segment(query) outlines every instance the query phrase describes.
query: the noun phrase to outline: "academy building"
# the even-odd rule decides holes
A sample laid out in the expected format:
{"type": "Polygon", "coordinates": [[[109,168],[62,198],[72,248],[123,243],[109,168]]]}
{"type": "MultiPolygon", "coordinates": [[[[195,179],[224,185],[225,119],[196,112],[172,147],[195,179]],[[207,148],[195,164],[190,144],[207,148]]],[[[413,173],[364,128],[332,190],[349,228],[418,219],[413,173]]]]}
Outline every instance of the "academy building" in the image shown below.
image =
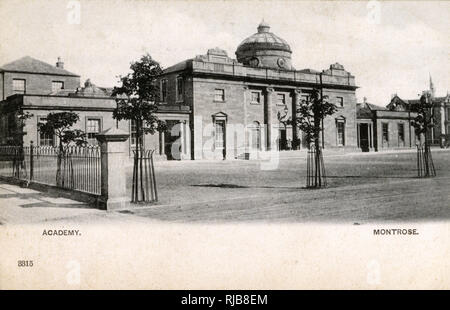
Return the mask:
{"type": "MultiPolygon", "coordinates": [[[[160,90],[160,100],[157,115],[168,124],[168,129],[164,132],[144,136],[144,148],[155,149],[156,159],[247,159],[258,158],[263,152],[301,150],[307,147],[303,134],[296,126],[296,108],[301,100],[306,99],[313,88],[320,88],[330,101],[338,107],[336,113],[324,119],[320,143],[323,149],[376,151],[388,148],[415,147],[415,138],[411,122],[415,115],[412,102],[394,98],[386,109],[367,103],[357,104],[355,78],[338,63],[332,64],[325,70],[302,69],[298,70],[292,66],[292,50],[287,42],[270,31],[269,25],[263,22],[257,28],[257,32],[245,39],[237,48],[233,59],[221,48],[210,48],[205,55],[199,55],[166,68],[158,79],[160,90]]],[[[130,156],[136,145],[136,131],[133,122],[127,121],[118,122],[111,117],[117,103],[111,95],[111,88],[98,87],[89,80],[81,85],[79,75],[66,70],[60,58],[55,66],[27,56],[0,67],[0,145],[8,144],[17,122],[18,111],[30,112],[33,116],[25,122],[23,142],[26,146],[32,141],[37,145],[57,146],[56,137],[43,135],[38,130],[38,123],[44,121],[48,112],[69,111],[77,112],[81,120],[74,126],[87,133],[89,143],[96,144],[95,134],[114,126],[129,133],[128,145],[130,156]]],[[[443,135],[448,135],[449,100],[448,96],[436,100],[436,112],[439,116],[439,122],[431,137],[437,144],[443,135]]]]}
{"type": "Polygon", "coordinates": [[[273,150],[298,150],[306,147],[302,132],[297,128],[295,120],[296,115],[295,110],[301,100],[307,97],[313,88],[322,87],[329,100],[337,105],[338,111],[332,116],[326,118],[323,123],[324,132],[321,143],[324,148],[340,148],[357,149],[355,78],[338,63],[332,64],[327,70],[317,71],[310,69],[296,70],[292,65],[291,48],[287,42],[270,31],[269,25],[263,22],[257,28],[257,32],[244,40],[237,48],[234,59],[228,56],[227,52],[219,48],[214,48],[207,51],[206,55],[200,55],[166,68],[160,79],[161,101],[160,110],[169,113],[173,116],[170,125],[182,124],[181,130],[175,129],[171,135],[170,130],[158,141],[165,146],[162,151],[166,152],[172,149],[172,143],[181,137],[182,144],[189,152],[182,154],[195,160],[209,157],[229,159],[258,157],[258,152],[273,150]]]}

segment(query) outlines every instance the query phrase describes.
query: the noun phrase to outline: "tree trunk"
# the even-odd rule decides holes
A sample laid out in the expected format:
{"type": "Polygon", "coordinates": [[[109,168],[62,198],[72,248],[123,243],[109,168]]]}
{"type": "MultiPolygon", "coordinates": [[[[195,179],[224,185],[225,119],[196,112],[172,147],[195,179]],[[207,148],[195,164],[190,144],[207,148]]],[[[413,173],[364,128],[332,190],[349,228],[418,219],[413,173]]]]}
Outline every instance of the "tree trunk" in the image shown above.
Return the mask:
{"type": "Polygon", "coordinates": [[[142,201],[146,201],[144,184],[143,175],[143,152],[142,148],[141,141],[143,142],[142,131],[142,120],[140,120],[139,123],[139,128],[140,132],[139,137],[137,143],[139,145],[140,149],[139,157],[140,173],[140,181],[142,196],[142,201]]]}
{"type": "Polygon", "coordinates": [[[141,201],[146,201],[145,189],[144,185],[143,166],[142,152],[143,152],[142,148],[141,141],[143,141],[143,127],[142,120],[135,120],[136,124],[136,145],[134,161],[133,184],[134,195],[136,202],[141,201]],[[140,195],[139,193],[140,190],[140,195]]]}
{"type": "Polygon", "coordinates": [[[429,157],[429,144],[427,135],[428,129],[428,127],[427,116],[425,112],[424,119],[424,137],[425,141],[424,145],[425,149],[424,150],[425,168],[425,175],[426,177],[430,176],[429,157]]]}
{"type": "Polygon", "coordinates": [[[320,155],[320,143],[319,139],[320,129],[320,120],[316,117],[314,118],[315,134],[314,140],[315,148],[315,159],[314,157],[315,164],[315,168],[314,187],[321,187],[321,169],[320,164],[321,166],[320,155]]]}
{"type": "Polygon", "coordinates": [[[61,137],[59,137],[59,148],[57,151],[57,165],[56,178],[56,182],[57,186],[61,187],[63,186],[62,177],[62,169],[61,171],[62,166],[63,152],[63,147],[61,137]]]}

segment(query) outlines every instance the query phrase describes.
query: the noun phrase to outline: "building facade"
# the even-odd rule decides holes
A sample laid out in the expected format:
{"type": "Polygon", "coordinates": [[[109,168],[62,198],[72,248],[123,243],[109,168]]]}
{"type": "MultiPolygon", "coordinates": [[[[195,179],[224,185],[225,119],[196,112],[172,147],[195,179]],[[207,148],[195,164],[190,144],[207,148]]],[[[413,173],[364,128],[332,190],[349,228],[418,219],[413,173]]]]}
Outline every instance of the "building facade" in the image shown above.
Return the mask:
{"type": "MultiPolygon", "coordinates": [[[[415,147],[416,139],[411,123],[415,116],[414,100],[404,101],[395,96],[385,109],[368,103],[357,104],[355,78],[338,63],[330,65],[328,69],[320,71],[309,69],[296,70],[292,64],[292,51],[288,43],[270,31],[270,26],[263,22],[258,27],[256,33],[247,38],[237,47],[234,58],[229,57],[226,51],[219,48],[209,49],[205,55],[200,55],[166,68],[158,79],[160,94],[157,116],[167,123],[167,131],[145,136],[142,142],[145,148],[155,149],[156,159],[254,159],[268,151],[300,150],[307,148],[303,133],[296,126],[297,108],[301,101],[307,99],[313,88],[320,89],[337,108],[336,113],[325,118],[322,123],[323,130],[320,139],[321,146],[325,149],[360,151],[377,151],[386,149],[415,147]]],[[[130,133],[129,155],[137,144],[134,122],[113,120],[112,114],[116,106],[115,98],[111,97],[111,89],[98,87],[88,80],[81,87],[80,76],[64,69],[64,64],[60,58],[54,66],[30,57],[24,57],[0,68],[0,144],[7,144],[11,138],[11,132],[17,122],[17,116],[20,111],[30,113],[32,117],[26,120],[22,144],[28,144],[32,141],[37,145],[57,145],[56,138],[43,135],[38,130],[38,123],[43,122],[49,112],[74,111],[81,117],[74,127],[86,131],[89,143],[96,144],[95,133],[115,126],[130,133]]],[[[441,142],[449,133],[450,99],[448,95],[442,98],[435,98],[435,129],[430,134],[434,142],[441,142]]]]}
{"type": "Polygon", "coordinates": [[[365,101],[357,104],[357,126],[358,146],[363,152],[374,151],[381,151],[389,149],[396,149],[415,148],[419,138],[416,135],[412,122],[417,115],[417,113],[398,108],[392,108],[390,109],[371,104],[365,101]]]}
{"type": "Polygon", "coordinates": [[[48,136],[38,131],[38,124],[45,121],[49,112],[73,111],[79,115],[79,121],[74,125],[74,129],[80,129],[87,133],[87,139],[90,144],[96,144],[95,135],[102,130],[115,126],[128,130],[127,122],[118,123],[111,117],[116,105],[115,101],[110,95],[110,90],[97,87],[88,80],[84,83],[84,87],[80,87],[80,76],[64,69],[64,63],[59,59],[55,66],[46,63],[27,56],[5,65],[0,68],[0,85],[2,101],[0,103],[0,145],[21,144],[28,145],[32,141],[39,146],[56,146],[58,142],[56,136],[48,136]],[[23,134],[19,141],[12,141],[17,138],[12,133],[17,127],[18,115],[27,113],[31,116],[24,121],[23,134]]]}
{"type": "MultiPolygon", "coordinates": [[[[38,130],[38,124],[44,122],[49,112],[57,112],[70,111],[78,114],[79,120],[72,128],[84,131],[87,135],[87,142],[92,145],[97,145],[96,134],[108,128],[115,127],[130,133],[130,137],[128,141],[130,156],[136,145],[136,129],[132,121],[116,121],[113,117],[113,112],[117,106],[115,98],[111,97],[112,88],[102,88],[95,85],[88,79],[82,87],[80,83],[80,76],[64,69],[64,63],[59,59],[55,66],[27,56],[0,67],[0,125],[0,145],[17,144],[29,145],[33,141],[34,145],[41,146],[58,146],[57,136],[46,136],[38,130]],[[27,114],[31,116],[25,120],[22,130],[24,135],[18,137],[13,134],[17,129],[20,114],[27,114]]],[[[157,149],[156,159],[166,159],[171,150],[166,151],[160,141],[172,141],[169,132],[156,135],[147,135],[143,142],[145,147],[157,149]]],[[[176,113],[171,109],[161,109],[157,116],[172,125],[173,120],[184,120],[189,124],[189,110],[184,106],[179,106],[176,113]]],[[[180,143],[179,148],[182,152],[188,153],[189,146],[180,143]]],[[[191,156],[180,156],[182,160],[191,156]]]]}
{"type": "Polygon", "coordinates": [[[357,149],[355,79],[343,66],[337,63],[320,72],[311,69],[297,70],[292,66],[291,49],[287,43],[272,32],[266,22],[258,26],[257,32],[242,42],[236,50],[236,59],[230,58],[225,51],[219,48],[209,49],[206,54],[197,56],[165,69],[159,80],[161,93],[160,111],[164,110],[174,117],[172,125],[183,128],[174,130],[174,134],[160,139],[166,151],[176,149],[170,146],[176,140],[186,141],[186,150],[190,149],[190,153],[183,153],[186,158],[199,159],[211,158],[220,159],[248,158],[257,157],[260,151],[301,149],[306,147],[302,132],[296,126],[296,108],[301,100],[305,99],[313,88],[321,88],[330,101],[336,104],[338,111],[323,121],[323,132],[321,143],[324,148],[334,148],[357,149]]]}
{"type": "MultiPolygon", "coordinates": [[[[439,97],[435,96],[435,91],[430,80],[430,90],[428,91],[431,95],[433,106],[429,112],[433,120],[433,125],[427,133],[427,138],[431,145],[443,147],[448,147],[450,143],[450,95],[439,97]]],[[[417,107],[420,103],[420,99],[404,100],[397,95],[393,95],[391,101],[386,107],[390,110],[398,110],[410,112],[414,112],[417,111],[417,107]]]]}

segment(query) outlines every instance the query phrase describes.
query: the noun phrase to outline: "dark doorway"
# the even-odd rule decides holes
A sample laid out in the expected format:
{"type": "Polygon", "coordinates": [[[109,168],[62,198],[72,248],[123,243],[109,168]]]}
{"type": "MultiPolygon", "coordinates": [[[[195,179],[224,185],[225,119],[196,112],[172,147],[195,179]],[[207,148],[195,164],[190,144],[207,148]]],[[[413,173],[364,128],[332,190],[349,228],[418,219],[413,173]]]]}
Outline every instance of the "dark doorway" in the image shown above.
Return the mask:
{"type": "Polygon", "coordinates": [[[279,150],[286,150],[287,148],[286,131],[286,129],[280,129],[279,131],[279,135],[278,144],[279,150]]]}
{"type": "Polygon", "coordinates": [[[360,126],[359,130],[360,146],[363,152],[369,152],[369,135],[368,124],[365,124],[363,123],[358,126],[360,126]]]}
{"type": "Polygon", "coordinates": [[[167,129],[164,133],[164,150],[168,160],[180,160],[181,149],[180,130],[179,126],[180,122],[172,120],[166,120],[167,129]],[[177,125],[179,127],[173,127],[177,125]]]}

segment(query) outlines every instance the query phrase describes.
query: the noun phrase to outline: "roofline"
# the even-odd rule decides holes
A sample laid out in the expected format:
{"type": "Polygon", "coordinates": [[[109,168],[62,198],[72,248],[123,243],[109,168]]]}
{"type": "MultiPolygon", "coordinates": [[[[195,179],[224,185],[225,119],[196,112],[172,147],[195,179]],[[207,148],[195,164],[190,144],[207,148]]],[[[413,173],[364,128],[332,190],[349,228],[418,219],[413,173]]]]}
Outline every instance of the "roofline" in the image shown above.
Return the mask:
{"type": "Polygon", "coordinates": [[[194,60],[193,58],[190,58],[183,61],[181,61],[166,68],[162,70],[162,72],[158,75],[160,76],[176,72],[184,71],[188,69],[192,69],[192,65],[191,65],[194,60]],[[182,66],[180,65],[185,64],[185,66],[184,68],[176,69],[172,69],[178,66],[182,66]]]}
{"type": "Polygon", "coordinates": [[[277,79],[267,79],[263,77],[243,76],[220,74],[209,72],[198,72],[190,72],[193,77],[206,78],[213,78],[225,80],[247,81],[251,80],[256,81],[265,81],[266,85],[268,81],[272,84],[281,84],[299,86],[311,86],[314,88],[320,87],[320,84],[324,89],[329,88],[336,89],[355,90],[361,87],[354,85],[333,84],[308,82],[277,79]]]}
{"type": "Polygon", "coordinates": [[[17,73],[36,74],[42,75],[59,76],[66,76],[77,77],[81,77],[80,75],[69,73],[71,74],[67,74],[61,73],[62,74],[53,73],[35,72],[29,71],[11,70],[6,70],[2,68],[0,68],[0,72],[7,73],[12,72],[17,73]]]}
{"type": "Polygon", "coordinates": [[[392,113],[390,112],[399,113],[418,113],[414,111],[405,111],[389,110],[372,110],[375,112],[387,112],[392,113]]]}
{"type": "MultiPolygon", "coordinates": [[[[335,75],[324,72],[329,69],[319,71],[311,68],[297,69],[292,70],[290,69],[276,69],[269,67],[255,67],[249,66],[239,62],[235,63],[226,63],[215,61],[199,61],[194,58],[190,58],[169,67],[165,68],[159,76],[161,76],[177,72],[188,71],[192,74],[193,70],[191,64],[194,62],[202,62],[216,64],[222,64],[230,66],[241,66],[247,68],[266,70],[266,69],[278,71],[282,71],[304,73],[320,76],[320,75],[325,76],[329,76],[334,77],[335,75]],[[177,70],[169,71],[171,68],[183,63],[186,62],[186,66],[177,70]],[[316,72],[301,72],[304,70],[312,70],[316,72]]],[[[349,74],[345,77],[351,78],[355,78],[355,76],[349,72],[344,70],[344,71],[349,74]]],[[[356,88],[360,88],[359,86],[355,86],[356,88]]],[[[214,71],[209,73],[214,74],[214,71]]],[[[215,74],[220,74],[219,72],[215,74]]]]}
{"type": "Polygon", "coordinates": [[[61,98],[65,98],[84,99],[103,99],[116,100],[116,98],[114,97],[109,97],[83,96],[66,96],[56,95],[36,94],[16,94],[9,96],[5,99],[2,101],[8,101],[16,98],[23,97],[44,97],[61,98]]]}
{"type": "Polygon", "coordinates": [[[179,69],[172,71],[164,72],[158,75],[157,77],[163,77],[167,75],[177,73],[184,72],[189,70],[189,68],[185,68],[183,69],[179,69]]]}
{"type": "Polygon", "coordinates": [[[91,111],[108,112],[112,112],[116,109],[115,108],[109,107],[89,107],[83,106],[77,107],[71,106],[65,107],[67,106],[58,106],[48,105],[34,106],[21,104],[20,106],[22,110],[49,110],[53,111],[57,110],[68,111],[91,111]]]}

